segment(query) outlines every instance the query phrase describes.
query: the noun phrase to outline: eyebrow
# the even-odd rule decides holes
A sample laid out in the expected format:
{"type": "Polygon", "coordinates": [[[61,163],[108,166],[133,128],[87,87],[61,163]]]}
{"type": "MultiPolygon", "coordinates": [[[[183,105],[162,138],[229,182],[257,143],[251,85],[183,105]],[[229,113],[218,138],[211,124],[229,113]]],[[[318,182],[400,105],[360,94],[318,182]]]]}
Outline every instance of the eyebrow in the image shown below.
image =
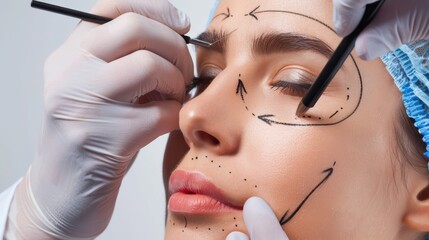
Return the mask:
{"type": "Polygon", "coordinates": [[[304,51],[311,51],[322,55],[326,57],[326,58],[330,58],[333,53],[333,49],[326,43],[318,38],[300,34],[294,33],[279,33],[273,32],[271,33],[265,33],[261,35],[256,37],[253,41],[252,48],[252,52],[257,55],[266,55],[285,52],[304,51]]]}
{"type": "MultiPolygon", "coordinates": [[[[328,58],[333,54],[333,49],[326,43],[318,38],[296,33],[282,33],[273,32],[269,33],[265,33],[256,37],[253,41],[252,46],[252,52],[257,55],[266,55],[280,53],[299,51],[312,51],[328,58]]],[[[201,34],[196,38],[208,42],[215,43],[211,46],[210,50],[225,54],[229,37],[229,36],[225,31],[213,30],[209,30],[201,34]]]]}

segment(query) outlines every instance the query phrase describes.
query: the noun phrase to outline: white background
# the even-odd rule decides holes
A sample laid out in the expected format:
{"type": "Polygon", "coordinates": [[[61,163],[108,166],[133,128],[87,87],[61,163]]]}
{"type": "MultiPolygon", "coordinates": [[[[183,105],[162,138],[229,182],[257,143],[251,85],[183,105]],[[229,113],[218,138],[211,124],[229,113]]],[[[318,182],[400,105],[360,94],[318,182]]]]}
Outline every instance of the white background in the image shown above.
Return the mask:
{"type": "MultiPolygon", "coordinates": [[[[0,155],[0,192],[24,175],[36,153],[42,118],[43,70],[43,64],[48,55],[58,47],[67,37],[77,24],[78,20],[30,8],[30,0],[5,0],[0,9],[0,155]]],[[[98,239],[163,239],[164,227],[165,203],[161,169],[166,136],[162,136],[141,151],[133,167],[124,180],[112,220],[108,228],[98,239]]],[[[191,17],[192,27],[189,36],[195,36],[204,30],[213,0],[171,0],[178,8],[186,12],[191,17]]],[[[87,11],[97,1],[93,0],[45,0],[48,2],[87,11]]]]}

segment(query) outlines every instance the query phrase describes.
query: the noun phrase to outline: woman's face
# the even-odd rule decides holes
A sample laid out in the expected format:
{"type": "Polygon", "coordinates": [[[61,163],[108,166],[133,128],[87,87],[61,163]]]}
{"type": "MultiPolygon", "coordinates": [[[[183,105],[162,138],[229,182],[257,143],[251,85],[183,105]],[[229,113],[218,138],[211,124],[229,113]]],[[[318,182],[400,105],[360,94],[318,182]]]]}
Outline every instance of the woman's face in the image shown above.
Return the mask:
{"type": "Polygon", "coordinates": [[[399,93],[379,60],[363,62],[352,54],[326,90],[315,107],[303,117],[295,118],[295,111],[303,95],[320,72],[341,39],[332,30],[332,4],[322,0],[281,0],[259,1],[223,0],[218,7],[213,21],[201,39],[218,42],[212,49],[197,49],[197,67],[200,78],[213,80],[203,92],[204,84],[196,88],[201,93],[185,104],[180,114],[180,127],[187,145],[183,156],[178,142],[170,142],[165,156],[169,163],[180,160],[169,180],[169,193],[166,239],[224,239],[228,233],[235,230],[246,232],[241,210],[245,201],[252,196],[260,196],[268,202],[291,239],[359,239],[394,239],[401,226],[401,195],[395,195],[395,201],[386,201],[396,194],[391,183],[396,164],[389,154],[393,137],[393,123],[401,103],[399,93]]]}

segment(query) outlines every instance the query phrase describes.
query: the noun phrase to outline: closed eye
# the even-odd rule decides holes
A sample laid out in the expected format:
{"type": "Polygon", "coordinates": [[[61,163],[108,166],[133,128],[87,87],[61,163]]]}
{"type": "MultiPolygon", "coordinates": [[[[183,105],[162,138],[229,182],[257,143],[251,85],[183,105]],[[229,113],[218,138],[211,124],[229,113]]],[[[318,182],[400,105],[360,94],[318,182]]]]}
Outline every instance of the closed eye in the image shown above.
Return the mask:
{"type": "Polygon", "coordinates": [[[303,97],[308,90],[311,86],[311,84],[305,83],[294,83],[280,80],[280,81],[275,82],[272,86],[272,89],[276,90],[274,91],[280,90],[281,93],[288,95],[300,97],[303,97]]]}

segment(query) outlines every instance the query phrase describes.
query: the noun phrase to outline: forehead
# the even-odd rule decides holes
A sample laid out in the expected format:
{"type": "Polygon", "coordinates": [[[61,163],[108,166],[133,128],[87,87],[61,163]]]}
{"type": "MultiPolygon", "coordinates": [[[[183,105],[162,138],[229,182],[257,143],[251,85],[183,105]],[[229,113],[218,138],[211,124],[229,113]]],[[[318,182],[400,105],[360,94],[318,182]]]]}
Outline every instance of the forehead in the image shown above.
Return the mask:
{"type": "Polygon", "coordinates": [[[266,32],[289,32],[298,33],[319,38],[333,48],[338,45],[340,39],[335,33],[332,28],[332,2],[328,0],[283,0],[247,1],[244,5],[242,0],[222,0],[218,6],[215,13],[214,18],[209,26],[209,30],[221,30],[228,32],[236,30],[237,34],[234,33],[231,37],[231,41],[243,42],[247,42],[252,38],[266,32]]]}

